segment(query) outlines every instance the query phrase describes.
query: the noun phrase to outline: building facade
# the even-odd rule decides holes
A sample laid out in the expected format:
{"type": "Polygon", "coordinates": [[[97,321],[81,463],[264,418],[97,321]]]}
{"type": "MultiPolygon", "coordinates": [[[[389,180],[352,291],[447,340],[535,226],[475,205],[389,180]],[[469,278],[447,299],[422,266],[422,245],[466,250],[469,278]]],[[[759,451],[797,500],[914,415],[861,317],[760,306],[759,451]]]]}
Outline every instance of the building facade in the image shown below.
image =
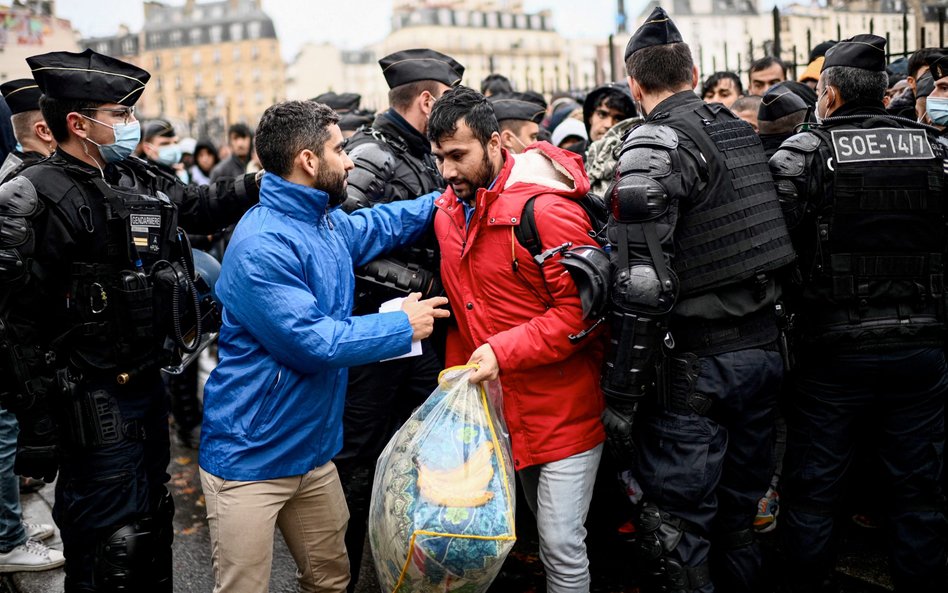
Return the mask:
{"type": "Polygon", "coordinates": [[[115,37],[83,40],[84,46],[134,62],[151,73],[152,77],[140,102],[140,110],[148,117],[162,116],[188,128],[192,135],[220,138],[227,125],[242,121],[254,128],[265,108],[285,97],[285,69],[273,22],[263,11],[260,0],[221,0],[203,3],[188,0],[183,6],[173,6],[155,2],[144,2],[145,24],[141,33],[133,34],[123,30],[115,37]]]}
{"type": "Polygon", "coordinates": [[[30,69],[25,61],[27,57],[52,50],[79,51],[78,34],[74,31],[69,21],[56,17],[55,2],[51,0],[27,0],[11,6],[0,6],[0,82],[14,79],[31,77],[30,69]]]}

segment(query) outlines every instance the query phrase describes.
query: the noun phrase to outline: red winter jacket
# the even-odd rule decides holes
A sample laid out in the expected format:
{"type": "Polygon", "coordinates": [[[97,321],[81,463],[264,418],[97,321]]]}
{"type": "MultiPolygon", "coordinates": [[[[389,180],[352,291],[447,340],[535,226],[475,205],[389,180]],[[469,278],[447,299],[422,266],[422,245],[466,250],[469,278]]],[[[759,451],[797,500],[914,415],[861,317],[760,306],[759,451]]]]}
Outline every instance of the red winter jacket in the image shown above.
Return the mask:
{"type": "Polygon", "coordinates": [[[477,347],[489,342],[498,360],[504,397],[504,412],[512,440],[515,469],[560,460],[585,451],[605,441],[600,416],[604,405],[599,383],[603,351],[600,334],[594,334],[574,345],[567,338],[591,325],[583,318],[577,288],[557,255],[544,263],[545,285],[529,252],[515,238],[514,227],[519,224],[525,202],[535,195],[535,221],[544,250],[572,241],[574,246],[590,244],[588,216],[575,201],[589,192],[589,181],[580,157],[544,142],[517,156],[504,151],[505,164],[491,190],[479,189],[469,227],[465,230],[465,210],[450,187],[436,202],[435,231],[440,244],[442,279],[458,325],[448,334],[447,366],[464,364],[477,347]]]}

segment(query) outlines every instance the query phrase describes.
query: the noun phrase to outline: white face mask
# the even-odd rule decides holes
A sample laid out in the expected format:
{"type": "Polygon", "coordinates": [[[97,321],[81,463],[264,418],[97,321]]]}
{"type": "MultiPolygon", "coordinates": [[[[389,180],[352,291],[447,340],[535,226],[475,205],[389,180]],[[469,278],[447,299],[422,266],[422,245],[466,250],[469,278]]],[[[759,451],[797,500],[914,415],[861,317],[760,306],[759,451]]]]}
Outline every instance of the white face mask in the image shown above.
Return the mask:
{"type": "Polygon", "coordinates": [[[511,135],[511,136],[516,142],[520,147],[520,151],[521,153],[525,151],[527,147],[519,138],[519,137],[515,135],[511,135]]]}
{"type": "Polygon", "coordinates": [[[814,114],[817,124],[821,123],[825,118],[825,116],[820,115],[819,106],[820,102],[824,96],[828,93],[828,87],[824,89],[823,93],[818,96],[814,110],[814,114]]]}

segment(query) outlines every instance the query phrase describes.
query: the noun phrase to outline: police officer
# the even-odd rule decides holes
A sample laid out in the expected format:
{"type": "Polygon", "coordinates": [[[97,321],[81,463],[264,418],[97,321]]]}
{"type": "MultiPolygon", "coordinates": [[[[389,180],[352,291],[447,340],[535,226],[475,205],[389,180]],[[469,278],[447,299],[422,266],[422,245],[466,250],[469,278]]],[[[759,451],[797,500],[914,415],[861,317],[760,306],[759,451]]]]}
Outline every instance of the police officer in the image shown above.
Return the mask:
{"type": "Polygon", "coordinates": [[[39,108],[40,90],[34,79],[17,79],[0,84],[0,91],[12,113],[11,120],[18,147],[7,156],[0,168],[0,183],[9,180],[27,167],[49,156],[56,147],[56,142],[39,108]]]}
{"type": "Polygon", "coordinates": [[[944,442],[944,410],[948,379],[943,343],[945,338],[944,281],[946,191],[945,150],[929,127],[886,115],[882,101],[886,89],[885,38],[860,34],[828,50],[817,86],[819,126],[788,139],[770,161],[800,261],[802,281],[794,291],[800,344],[795,372],[795,394],[787,418],[789,435],[784,470],[783,548],[791,591],[821,591],[834,566],[834,515],[840,510],[846,475],[854,454],[854,434],[867,419],[883,475],[872,484],[886,495],[884,513],[895,591],[930,592],[945,591],[946,523],[939,483],[944,442]]]}
{"type": "MultiPolygon", "coordinates": [[[[450,57],[430,49],[413,49],[394,53],[378,60],[389,88],[390,109],[378,115],[371,127],[363,127],[347,141],[346,149],[355,166],[348,176],[348,196],[342,207],[348,211],[443,190],[446,185],[432,158],[426,133],[428,116],[435,101],[446,91],[460,82],[465,68],[450,57]]],[[[394,432],[408,416],[411,410],[425,399],[434,388],[442,365],[429,340],[424,340],[422,356],[351,368],[343,420],[344,440],[342,451],[334,460],[344,486],[351,516],[346,539],[353,575],[348,591],[354,591],[363,548],[373,477],[378,456],[394,432]]],[[[433,296],[440,292],[435,238],[432,232],[414,247],[396,252],[356,271],[355,313],[362,314],[377,312],[381,302],[416,291],[433,296]]]]}
{"type": "Polygon", "coordinates": [[[503,147],[513,154],[520,154],[530,145],[537,141],[539,130],[539,125],[545,116],[547,107],[545,100],[539,94],[531,92],[523,93],[512,92],[491,95],[488,100],[492,107],[500,128],[500,134],[503,147]]]}
{"type": "Polygon", "coordinates": [[[87,50],[81,53],[54,52],[26,59],[43,94],[40,105],[46,121],[59,145],[53,156],[24,170],[21,175],[0,186],[0,267],[0,362],[5,380],[0,387],[3,404],[17,414],[20,427],[16,473],[52,481],[59,471],[53,515],[61,531],[66,557],[66,592],[171,591],[171,554],[173,503],[165,486],[169,456],[167,404],[158,369],[195,350],[200,333],[212,330],[205,305],[197,302],[189,253],[178,223],[195,232],[211,232],[234,221],[256,201],[258,189],[252,174],[201,188],[167,180],[141,160],[128,158],[140,138],[133,108],[151,75],[136,66],[87,50]]]}
{"type": "Polygon", "coordinates": [[[773,410],[784,368],[778,346],[776,271],[790,263],[794,256],[760,140],[751,127],[720,104],[705,104],[693,91],[699,79],[690,49],[664,10],[657,7],[630,40],[625,55],[631,93],[646,114],[644,123],[630,131],[621,149],[614,182],[607,192],[611,214],[608,230],[614,274],[612,281],[611,337],[601,382],[608,407],[602,416],[610,447],[626,470],[620,474],[636,503],[634,545],[644,578],[643,591],[761,592],[760,555],[752,530],[757,504],[768,488],[772,471],[770,442],[773,432],[773,410]]]}

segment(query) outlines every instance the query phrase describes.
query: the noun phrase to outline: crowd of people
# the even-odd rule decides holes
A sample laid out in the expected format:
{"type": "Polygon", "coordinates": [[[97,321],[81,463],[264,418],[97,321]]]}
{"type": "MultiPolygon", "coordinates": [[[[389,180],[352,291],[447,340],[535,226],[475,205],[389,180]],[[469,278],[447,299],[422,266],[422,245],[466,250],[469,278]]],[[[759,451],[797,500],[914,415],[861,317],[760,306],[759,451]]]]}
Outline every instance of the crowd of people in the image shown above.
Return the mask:
{"type": "Polygon", "coordinates": [[[470,364],[470,382],[499,381],[519,489],[536,528],[549,593],[588,593],[595,545],[608,541],[629,558],[621,568],[642,592],[826,592],[838,590],[833,571],[840,533],[853,514],[883,529],[896,592],[943,592],[948,585],[944,455],[948,377],[944,275],[948,174],[948,50],[928,47],[889,65],[883,37],[869,34],[818,44],[796,82],[775,56],[752,63],[746,84],[736,72],[715,72],[701,82],[690,48],[664,10],[658,7],[627,42],[624,80],[546,98],[493,73],[476,90],[462,85],[464,65],[431,48],[398,51],[378,61],[390,90],[387,110],[363,111],[357,93],[334,93],[270,106],[258,123],[230,125],[225,143],[184,137],[164,118],[138,122],[134,107],[151,76],[137,66],[94,52],[52,52],[28,58],[33,77],[0,84],[12,135],[0,179],[0,572],[65,567],[67,592],[172,591],[173,502],[168,491],[169,413],[182,446],[198,448],[216,592],[266,592],[277,527],[297,564],[301,591],[354,592],[364,548],[376,461],[395,431],[434,389],[442,368],[470,364]],[[55,527],[22,522],[18,493],[57,479],[54,512],[65,553],[40,544],[55,527]],[[216,364],[199,397],[196,356],[217,331],[216,364]],[[850,482],[869,479],[876,496],[855,509],[844,503],[850,482]],[[781,550],[779,566],[765,563],[759,535],[774,531],[781,550]]]}

